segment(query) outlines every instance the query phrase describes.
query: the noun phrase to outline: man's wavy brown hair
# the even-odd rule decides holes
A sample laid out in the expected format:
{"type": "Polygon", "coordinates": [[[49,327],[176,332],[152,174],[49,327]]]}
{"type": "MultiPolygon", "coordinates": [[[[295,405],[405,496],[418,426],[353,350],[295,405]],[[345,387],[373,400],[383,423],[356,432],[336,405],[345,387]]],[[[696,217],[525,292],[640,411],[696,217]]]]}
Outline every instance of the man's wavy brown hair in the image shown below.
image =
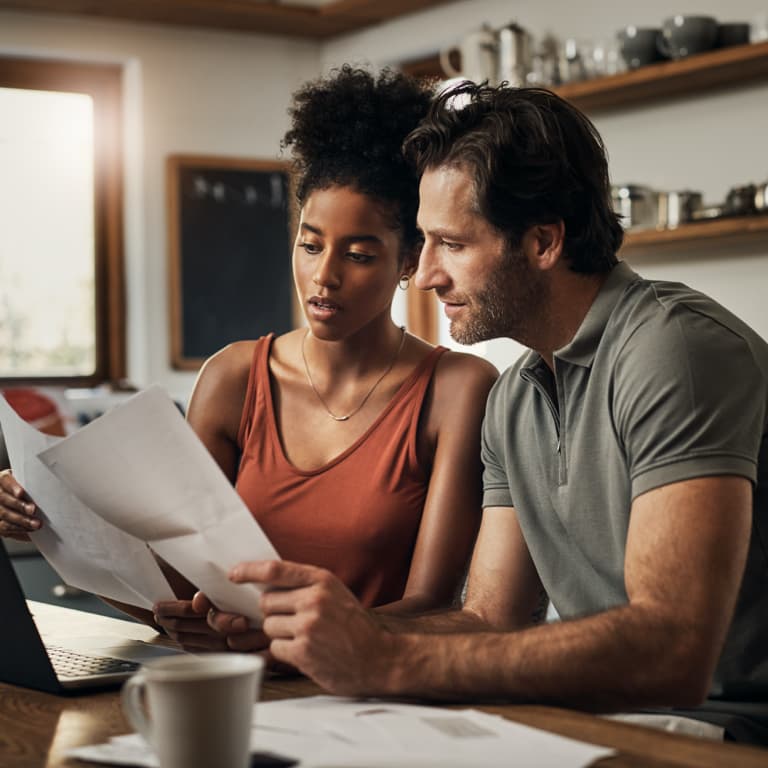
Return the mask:
{"type": "Polygon", "coordinates": [[[599,134],[589,119],[571,104],[548,90],[535,88],[490,87],[465,83],[443,92],[434,102],[426,118],[406,139],[405,152],[420,175],[426,170],[445,165],[466,169],[474,178],[476,205],[481,214],[517,248],[526,229],[537,224],[565,222],[564,254],[572,270],[581,273],[599,273],[609,271],[617,262],[617,254],[623,239],[623,229],[612,207],[606,150],[599,134]]]}

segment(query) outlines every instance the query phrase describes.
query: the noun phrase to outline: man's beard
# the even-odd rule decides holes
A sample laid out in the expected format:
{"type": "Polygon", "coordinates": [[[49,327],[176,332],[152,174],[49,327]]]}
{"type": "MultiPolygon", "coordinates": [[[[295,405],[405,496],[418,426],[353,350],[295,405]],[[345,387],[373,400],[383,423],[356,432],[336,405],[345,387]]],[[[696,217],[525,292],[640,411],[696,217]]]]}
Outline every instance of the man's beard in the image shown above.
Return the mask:
{"type": "Polygon", "coordinates": [[[546,285],[540,273],[534,271],[521,249],[509,249],[496,268],[489,276],[484,286],[476,292],[452,298],[466,305],[467,318],[463,320],[452,320],[449,333],[453,339],[462,344],[469,345],[494,338],[509,337],[525,344],[530,335],[527,330],[535,320],[546,296],[546,285]]]}

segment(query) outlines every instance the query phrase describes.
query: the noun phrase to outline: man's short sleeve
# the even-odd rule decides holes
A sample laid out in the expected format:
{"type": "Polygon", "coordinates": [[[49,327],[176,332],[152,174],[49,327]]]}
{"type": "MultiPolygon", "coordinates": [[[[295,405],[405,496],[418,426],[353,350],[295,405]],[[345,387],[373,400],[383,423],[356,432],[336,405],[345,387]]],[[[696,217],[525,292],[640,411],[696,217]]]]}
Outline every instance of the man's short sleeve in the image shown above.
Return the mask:
{"type": "Polygon", "coordinates": [[[506,405],[506,382],[511,372],[506,372],[495,384],[488,398],[482,430],[482,444],[481,455],[484,468],[483,473],[483,507],[502,506],[509,507],[513,506],[505,464],[505,457],[509,446],[505,445],[506,405]]]}
{"type": "Polygon", "coordinates": [[[683,304],[661,312],[657,318],[638,328],[620,352],[615,368],[614,392],[615,425],[625,447],[634,498],[645,491],[670,483],[707,475],[741,475],[755,482],[757,459],[765,419],[764,374],[757,364],[747,339],[715,319],[683,304]]]}

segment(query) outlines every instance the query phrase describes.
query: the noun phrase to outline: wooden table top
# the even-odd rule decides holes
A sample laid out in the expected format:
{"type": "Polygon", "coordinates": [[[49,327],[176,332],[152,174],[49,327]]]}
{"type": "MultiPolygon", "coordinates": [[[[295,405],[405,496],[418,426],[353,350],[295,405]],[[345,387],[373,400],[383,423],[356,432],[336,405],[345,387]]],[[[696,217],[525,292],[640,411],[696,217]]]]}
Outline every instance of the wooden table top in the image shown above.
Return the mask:
{"type": "MultiPolygon", "coordinates": [[[[109,737],[131,732],[121,712],[117,691],[68,697],[55,696],[0,683],[0,767],[5,768],[50,768],[83,766],[87,764],[65,757],[66,750],[74,747],[106,741],[109,737]]],[[[618,753],[595,764],[604,768],[768,768],[768,750],[715,742],[662,732],[639,726],[622,723],[575,711],[550,707],[525,705],[481,706],[466,701],[462,706],[472,706],[530,726],[616,749],[618,753]]],[[[117,620],[34,602],[32,606],[38,625],[45,634],[63,638],[69,635],[119,634],[127,638],[150,640],[157,637],[151,629],[135,623],[117,620]]],[[[321,690],[305,678],[274,678],[263,681],[261,699],[268,700],[318,694],[321,690]]]]}

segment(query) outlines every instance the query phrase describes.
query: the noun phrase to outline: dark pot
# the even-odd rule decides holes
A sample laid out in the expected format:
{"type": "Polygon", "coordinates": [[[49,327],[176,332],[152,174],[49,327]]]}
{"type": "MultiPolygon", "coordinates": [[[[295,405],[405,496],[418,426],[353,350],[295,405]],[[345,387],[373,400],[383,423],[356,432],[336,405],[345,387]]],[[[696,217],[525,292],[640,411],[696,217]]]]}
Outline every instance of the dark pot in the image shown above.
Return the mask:
{"type": "Polygon", "coordinates": [[[755,184],[751,184],[732,188],[727,195],[724,207],[724,212],[728,215],[748,215],[756,212],[755,202],[755,198],[757,190],[755,184]]]}

